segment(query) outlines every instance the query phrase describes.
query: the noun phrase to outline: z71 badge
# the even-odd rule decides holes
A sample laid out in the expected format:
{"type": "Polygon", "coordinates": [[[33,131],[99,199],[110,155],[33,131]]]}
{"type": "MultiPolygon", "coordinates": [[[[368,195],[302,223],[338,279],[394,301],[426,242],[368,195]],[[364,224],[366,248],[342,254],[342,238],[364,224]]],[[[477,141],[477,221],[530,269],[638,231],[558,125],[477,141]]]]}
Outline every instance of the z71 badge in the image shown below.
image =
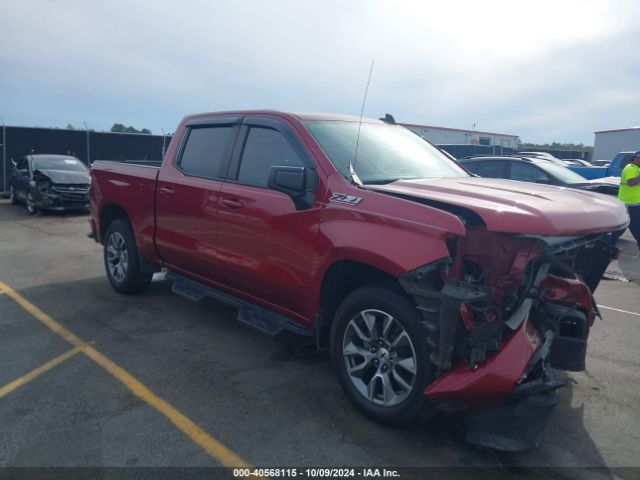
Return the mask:
{"type": "Polygon", "coordinates": [[[350,195],[343,194],[337,193],[333,193],[330,198],[330,201],[335,202],[344,203],[352,205],[356,205],[362,201],[362,198],[350,195]]]}

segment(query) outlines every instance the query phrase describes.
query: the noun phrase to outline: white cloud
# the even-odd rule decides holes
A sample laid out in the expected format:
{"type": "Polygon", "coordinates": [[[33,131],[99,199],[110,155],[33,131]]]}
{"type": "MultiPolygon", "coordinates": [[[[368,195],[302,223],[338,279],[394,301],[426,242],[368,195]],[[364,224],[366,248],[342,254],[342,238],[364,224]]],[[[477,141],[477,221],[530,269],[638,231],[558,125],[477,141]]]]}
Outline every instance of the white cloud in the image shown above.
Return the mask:
{"type": "Polygon", "coordinates": [[[504,130],[535,141],[591,141],[593,129],[607,127],[609,122],[637,123],[638,98],[627,93],[636,90],[640,65],[630,55],[640,39],[637,23],[640,5],[635,1],[575,0],[524,2],[489,0],[483,2],[361,1],[194,1],[181,2],[112,0],[103,2],[18,0],[5,2],[0,27],[0,114],[38,117],[45,109],[49,118],[89,118],[107,123],[117,121],[170,130],[178,117],[194,111],[257,107],[359,113],[371,57],[377,60],[365,113],[375,117],[389,110],[402,120],[466,128],[475,122],[479,128],[504,130]],[[594,113],[605,115],[592,124],[584,120],[594,113]]]}

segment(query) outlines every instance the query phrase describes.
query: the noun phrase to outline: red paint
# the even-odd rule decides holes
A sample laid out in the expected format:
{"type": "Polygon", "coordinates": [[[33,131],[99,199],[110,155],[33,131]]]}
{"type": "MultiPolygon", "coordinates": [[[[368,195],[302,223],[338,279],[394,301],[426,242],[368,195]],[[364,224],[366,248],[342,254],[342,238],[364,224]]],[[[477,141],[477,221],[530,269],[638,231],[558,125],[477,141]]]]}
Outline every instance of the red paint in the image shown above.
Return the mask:
{"type": "Polygon", "coordinates": [[[425,389],[425,395],[432,400],[461,400],[471,405],[499,400],[510,393],[518,382],[526,375],[529,361],[541,344],[540,339],[534,329],[528,327],[529,323],[526,319],[507,341],[503,341],[501,351],[497,353],[490,354],[485,362],[474,369],[466,365],[461,365],[443,375],[425,389]]]}
{"type": "Polygon", "coordinates": [[[593,298],[592,294],[589,289],[584,283],[577,279],[572,279],[564,278],[552,275],[548,275],[541,283],[540,288],[543,292],[544,298],[551,301],[563,303],[571,306],[578,307],[586,313],[588,326],[591,327],[595,319],[595,312],[593,298]]]}
{"type": "MultiPolygon", "coordinates": [[[[185,118],[175,132],[160,169],[99,161],[93,166],[91,195],[92,227],[99,241],[104,233],[101,220],[106,208],[118,207],[130,218],[141,256],[146,262],[211,285],[312,327],[320,311],[320,290],[327,270],[338,261],[347,260],[372,266],[396,278],[407,272],[453,255],[456,259],[447,274],[441,264],[440,275],[460,278],[463,270],[462,258],[477,263],[484,272],[483,284],[492,288],[495,302],[500,304],[520,287],[527,264],[542,254],[538,241],[509,234],[572,235],[611,231],[626,225],[628,215],[619,201],[602,195],[532,184],[482,178],[459,178],[400,181],[388,185],[360,187],[349,182],[338,172],[302,123],[302,119],[358,121],[358,118],[327,115],[299,115],[270,111],[226,112],[222,115],[262,117],[277,121],[290,130],[316,168],[318,184],[313,205],[304,210],[296,210],[291,199],[283,193],[235,183],[187,176],[175,166],[188,121],[213,117],[217,114],[204,114],[185,118]],[[475,212],[483,225],[466,224],[450,210],[457,209],[475,212]],[[328,200],[334,192],[362,198],[357,205],[340,204],[328,200]],[[447,239],[458,238],[456,252],[450,252],[447,239]],[[399,196],[418,198],[421,202],[404,199],[399,196]]],[[[433,399],[459,398],[473,404],[506,396],[526,371],[528,362],[540,342],[526,322],[504,342],[500,351],[474,370],[462,365],[443,375],[425,391],[433,399]]],[[[589,313],[593,308],[588,290],[581,282],[551,277],[542,284],[547,298],[578,305],[589,313]]],[[[473,327],[474,313],[464,306],[460,312],[466,328],[473,327]]]]}

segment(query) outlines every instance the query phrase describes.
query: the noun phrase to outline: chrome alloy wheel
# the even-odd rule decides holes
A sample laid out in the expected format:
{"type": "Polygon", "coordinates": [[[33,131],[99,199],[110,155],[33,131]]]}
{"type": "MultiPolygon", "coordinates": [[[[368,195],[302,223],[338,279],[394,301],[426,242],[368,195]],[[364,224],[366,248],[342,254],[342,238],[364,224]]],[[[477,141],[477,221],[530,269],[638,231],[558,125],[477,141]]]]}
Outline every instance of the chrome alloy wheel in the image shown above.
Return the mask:
{"type": "Polygon", "coordinates": [[[124,281],[127,273],[128,261],[128,254],[124,237],[117,231],[112,233],[108,240],[106,249],[107,253],[107,263],[111,277],[118,282],[124,281]]]}
{"type": "Polygon", "coordinates": [[[376,405],[390,407],[400,404],[410,395],[416,380],[417,370],[416,353],[409,335],[400,323],[392,316],[380,310],[368,309],[360,312],[349,321],[343,339],[343,354],[346,370],[352,383],[360,394],[376,405]]]}
{"type": "Polygon", "coordinates": [[[28,192],[27,197],[26,205],[27,211],[31,214],[35,214],[36,210],[34,204],[33,198],[30,192],[28,192]]]}

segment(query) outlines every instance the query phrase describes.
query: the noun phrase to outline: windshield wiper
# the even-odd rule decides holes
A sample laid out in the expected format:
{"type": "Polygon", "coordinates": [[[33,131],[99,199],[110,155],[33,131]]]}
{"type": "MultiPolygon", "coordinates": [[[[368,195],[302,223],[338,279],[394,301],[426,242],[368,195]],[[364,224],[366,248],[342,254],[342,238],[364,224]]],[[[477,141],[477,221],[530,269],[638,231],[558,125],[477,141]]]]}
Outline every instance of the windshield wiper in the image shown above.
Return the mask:
{"type": "Polygon", "coordinates": [[[400,180],[400,178],[391,178],[389,179],[378,179],[364,182],[365,185],[383,185],[395,182],[396,181],[400,180]]]}

